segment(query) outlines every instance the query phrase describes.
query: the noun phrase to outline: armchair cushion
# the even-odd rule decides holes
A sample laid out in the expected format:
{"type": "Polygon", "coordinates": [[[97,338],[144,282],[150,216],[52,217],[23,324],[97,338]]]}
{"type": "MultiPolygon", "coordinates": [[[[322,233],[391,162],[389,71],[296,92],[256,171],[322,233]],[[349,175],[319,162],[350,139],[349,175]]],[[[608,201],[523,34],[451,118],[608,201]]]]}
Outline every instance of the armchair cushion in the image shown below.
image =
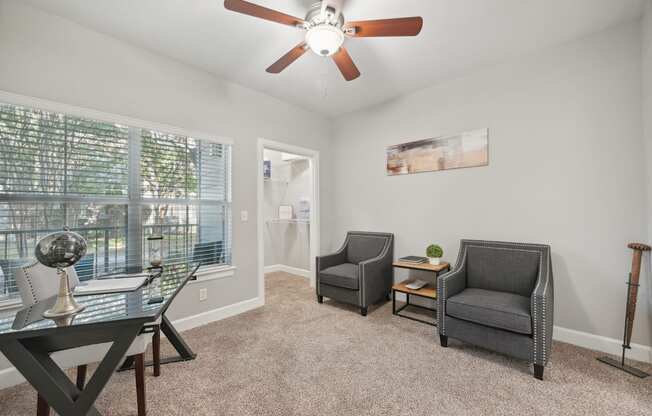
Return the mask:
{"type": "Polygon", "coordinates": [[[538,276],[540,260],[540,253],[534,250],[520,249],[516,247],[506,248],[469,244],[466,263],[467,271],[467,287],[511,293],[530,297],[538,276]]]}
{"type": "Polygon", "coordinates": [[[452,317],[480,324],[523,334],[532,334],[532,325],[530,311],[530,298],[512,293],[473,288],[467,288],[460,293],[449,298],[446,305],[446,313],[452,317]]]}
{"type": "Polygon", "coordinates": [[[349,263],[356,264],[379,256],[387,243],[387,236],[381,235],[368,235],[352,234],[349,239],[347,246],[347,258],[349,263]]]}
{"type": "Polygon", "coordinates": [[[350,263],[344,263],[326,269],[320,272],[320,282],[329,285],[354,290],[359,290],[359,286],[358,265],[350,263]]]}

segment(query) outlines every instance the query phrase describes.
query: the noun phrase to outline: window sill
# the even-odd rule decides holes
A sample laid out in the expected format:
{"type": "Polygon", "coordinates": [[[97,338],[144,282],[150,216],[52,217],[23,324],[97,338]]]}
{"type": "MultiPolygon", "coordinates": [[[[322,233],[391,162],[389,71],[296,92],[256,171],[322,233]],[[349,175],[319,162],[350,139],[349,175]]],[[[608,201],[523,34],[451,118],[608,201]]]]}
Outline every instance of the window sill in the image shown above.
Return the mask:
{"type": "Polygon", "coordinates": [[[188,282],[188,286],[189,285],[210,281],[217,280],[225,278],[234,276],[236,267],[231,265],[230,266],[210,267],[212,266],[200,267],[195,274],[197,280],[192,280],[188,282]]]}
{"type": "MultiPolygon", "coordinates": [[[[233,266],[224,266],[214,267],[208,266],[206,267],[200,267],[195,274],[197,280],[192,280],[187,283],[189,285],[227,278],[235,275],[237,267],[233,266]]],[[[17,299],[15,300],[0,301],[0,311],[4,311],[22,308],[22,302],[17,299]]]]}

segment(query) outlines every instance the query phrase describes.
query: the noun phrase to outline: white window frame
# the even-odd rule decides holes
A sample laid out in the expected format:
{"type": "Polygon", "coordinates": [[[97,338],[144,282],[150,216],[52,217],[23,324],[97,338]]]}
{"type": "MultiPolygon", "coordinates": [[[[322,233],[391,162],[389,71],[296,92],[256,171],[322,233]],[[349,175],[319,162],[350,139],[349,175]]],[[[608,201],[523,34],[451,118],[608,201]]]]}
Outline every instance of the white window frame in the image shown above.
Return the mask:
{"type": "MultiPolygon", "coordinates": [[[[12,93],[7,91],[0,90],[0,102],[8,104],[58,113],[110,123],[118,124],[126,126],[157,131],[163,133],[193,138],[209,142],[233,146],[234,142],[231,138],[201,131],[184,128],[162,123],[154,122],[117,114],[67,104],[35,97],[12,93]]],[[[197,281],[205,281],[228,277],[234,275],[236,267],[231,260],[231,264],[209,265],[200,267],[197,272],[197,281]]],[[[12,308],[22,305],[20,298],[14,298],[0,301],[0,310],[12,308]]],[[[232,150],[231,159],[227,172],[229,185],[232,190],[232,150]]],[[[231,258],[233,260],[233,235],[232,230],[230,234],[231,258]]],[[[228,191],[227,196],[229,205],[232,205],[232,194],[228,191]]],[[[231,208],[231,222],[233,224],[233,213],[231,208]]]]}

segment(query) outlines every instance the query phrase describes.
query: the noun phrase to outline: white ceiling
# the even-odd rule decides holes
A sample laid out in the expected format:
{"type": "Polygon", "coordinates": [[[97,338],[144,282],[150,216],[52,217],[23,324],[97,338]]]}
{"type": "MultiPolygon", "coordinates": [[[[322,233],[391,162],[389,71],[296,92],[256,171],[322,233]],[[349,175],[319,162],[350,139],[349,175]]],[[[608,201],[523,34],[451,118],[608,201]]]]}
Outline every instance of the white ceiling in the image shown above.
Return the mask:
{"type": "MultiPolygon", "coordinates": [[[[334,116],[379,103],[411,91],[437,83],[478,66],[576,38],[640,16],[645,0],[345,0],[344,18],[355,20],[400,17],[421,15],[424,19],[424,28],[417,38],[383,38],[349,39],[345,44],[362,74],[358,80],[346,83],[331,60],[307,53],[278,76],[264,72],[267,67],[303,39],[303,32],[296,29],[224,10],[222,0],[28,0],[31,4],[103,33],[203,69],[221,77],[329,116],[334,116]]],[[[301,18],[314,0],[249,0],[301,18]]]]}

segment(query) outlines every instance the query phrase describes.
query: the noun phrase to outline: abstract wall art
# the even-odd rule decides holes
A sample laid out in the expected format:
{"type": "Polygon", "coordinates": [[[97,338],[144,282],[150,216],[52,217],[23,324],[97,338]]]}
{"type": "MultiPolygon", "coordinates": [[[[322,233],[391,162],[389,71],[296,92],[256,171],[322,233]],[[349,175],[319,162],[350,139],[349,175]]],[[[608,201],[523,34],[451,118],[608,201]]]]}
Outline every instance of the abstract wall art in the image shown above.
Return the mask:
{"type": "Polygon", "coordinates": [[[401,144],[388,147],[386,151],[386,164],[387,174],[391,176],[415,173],[472,167],[484,166],[488,165],[488,129],[479,129],[461,133],[456,135],[420,140],[401,144]]]}

